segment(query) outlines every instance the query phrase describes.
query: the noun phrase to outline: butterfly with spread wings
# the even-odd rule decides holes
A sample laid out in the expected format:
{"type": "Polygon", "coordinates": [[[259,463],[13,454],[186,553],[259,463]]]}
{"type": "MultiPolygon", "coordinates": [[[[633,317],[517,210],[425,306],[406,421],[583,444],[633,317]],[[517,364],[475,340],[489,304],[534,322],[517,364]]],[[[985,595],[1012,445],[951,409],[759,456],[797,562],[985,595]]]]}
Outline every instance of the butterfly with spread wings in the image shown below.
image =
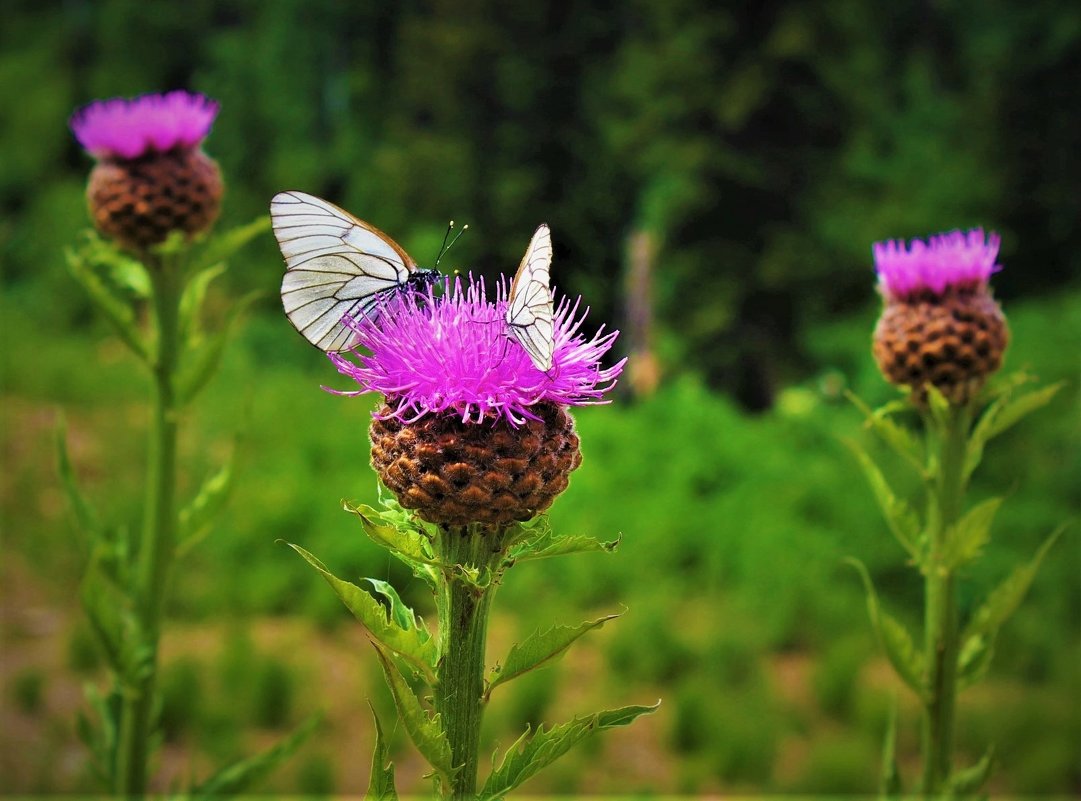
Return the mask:
{"type": "Polygon", "coordinates": [[[553,253],[550,231],[547,224],[541,224],[536,230],[523,257],[509,291],[505,320],[510,332],[526,352],[536,368],[545,373],[552,368],[554,351],[554,318],[553,301],[550,285],[550,267],[553,253]]]}
{"type": "Polygon", "coordinates": [[[325,352],[337,352],[348,348],[354,334],[344,318],[373,317],[383,303],[395,294],[414,289],[420,290],[439,279],[437,270],[419,268],[414,260],[392,239],[374,227],[327,201],[299,191],[286,191],[273,196],[270,208],[273,230],[286,263],[281,293],[284,309],[291,323],[312,344],[325,352]]]}

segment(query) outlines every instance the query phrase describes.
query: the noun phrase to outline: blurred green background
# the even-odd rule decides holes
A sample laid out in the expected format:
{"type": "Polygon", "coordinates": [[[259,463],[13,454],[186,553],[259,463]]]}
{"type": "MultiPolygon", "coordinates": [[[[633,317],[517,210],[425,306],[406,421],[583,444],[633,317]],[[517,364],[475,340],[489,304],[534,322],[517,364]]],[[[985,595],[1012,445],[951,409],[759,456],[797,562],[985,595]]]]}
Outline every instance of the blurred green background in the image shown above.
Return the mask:
{"type": "MultiPolygon", "coordinates": [[[[264,213],[274,191],[299,188],[331,199],[392,234],[421,264],[432,262],[448,218],[471,224],[450,266],[491,276],[513,270],[537,222],[549,221],[556,241],[555,282],[592,305],[589,325],[627,326],[628,243],[639,234],[653,245],[652,342],[661,380],[654,395],[617,394],[614,405],[577,414],[586,460],[551,513],[558,529],[624,539],[617,554],[579,556],[515,569],[498,597],[490,662],[533,628],[627,609],[557,666],[524,679],[494,697],[484,737],[507,745],[528,722],[556,722],[601,706],[665,699],[660,712],[569,757],[525,787],[535,793],[873,792],[890,702],[900,700],[903,767],[915,770],[917,711],[874,648],[857,577],[840,564],[846,554],[865,558],[890,608],[915,627],[922,589],[887,533],[843,437],[870,440],[842,388],[877,404],[894,396],[870,360],[869,337],[877,311],[870,242],[983,224],[1003,233],[1002,271],[994,280],[1014,332],[1006,367],[1069,383],[1051,407],[996,441],[973,488],[973,498],[1009,492],[985,557],[964,578],[965,611],[1081,504],[1078,385],[1081,344],[1081,6],[1064,1],[870,4],[854,0],[721,5],[703,0],[664,2],[166,2],[7,2],[0,40],[0,213],[3,546],[0,558],[0,787],[11,793],[85,792],[93,788],[72,725],[84,682],[102,679],[100,661],[75,601],[82,556],[55,474],[52,439],[59,411],[67,415],[74,463],[89,492],[112,521],[136,521],[143,473],[146,380],[67,274],[62,252],[87,224],[83,189],[90,163],[66,128],[72,109],[96,98],[189,87],[220,99],[223,108],[206,146],[229,182],[221,229],[264,213]]],[[[366,696],[391,719],[375,659],[327,586],[275,539],[301,542],[343,577],[387,576],[430,618],[425,589],[369,543],[338,500],[374,501],[366,431],[372,400],[335,398],[319,386],[347,387],[328,362],[291,330],[275,298],[283,265],[269,233],[238,257],[211,301],[216,314],[243,291],[265,289],[217,379],[182,427],[183,486],[189,491],[226,457],[240,431],[238,485],[220,525],[176,570],[164,647],[162,788],[267,743],[318,708],[328,720],[309,744],[265,784],[267,791],[358,794],[366,787],[371,738],[366,696]]],[[[996,792],[1081,792],[1081,552],[1076,524],[1052,553],[1024,606],[1003,632],[989,682],[962,696],[958,745],[969,760],[997,742],[996,792]]],[[[403,791],[422,789],[420,761],[399,729],[391,735],[403,791]]]]}

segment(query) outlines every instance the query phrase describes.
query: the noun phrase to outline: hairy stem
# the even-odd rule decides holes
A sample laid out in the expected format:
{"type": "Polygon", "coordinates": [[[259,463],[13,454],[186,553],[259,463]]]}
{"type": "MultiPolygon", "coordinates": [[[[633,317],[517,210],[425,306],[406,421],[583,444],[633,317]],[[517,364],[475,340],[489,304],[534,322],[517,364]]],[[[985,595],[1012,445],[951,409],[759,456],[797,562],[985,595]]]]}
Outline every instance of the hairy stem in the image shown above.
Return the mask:
{"type": "Polygon", "coordinates": [[[117,789],[123,798],[136,798],[145,795],[158,660],[160,624],[168,575],[175,549],[176,510],[175,506],[177,415],[174,387],[178,348],[178,311],[181,282],[180,265],[175,257],[163,257],[147,265],[154,284],[153,306],[157,333],[157,351],[153,369],[153,405],[149,433],[148,464],[144,518],[135,571],[135,608],[145,661],[137,675],[124,677],[125,690],[118,742],[117,789]]]}
{"type": "Polygon", "coordinates": [[[944,562],[944,552],[951,529],[961,516],[965,490],[963,474],[969,419],[968,408],[951,406],[948,419],[942,425],[926,420],[934,427],[940,469],[933,489],[939,513],[931,528],[931,549],[925,577],[925,649],[928,661],[928,697],[925,704],[922,745],[923,766],[922,789],[924,797],[934,797],[944,790],[951,774],[959,641],[956,578],[953,569],[944,562]]]}
{"type": "Polygon", "coordinates": [[[476,796],[479,755],[479,740],[483,709],[486,632],[491,603],[495,590],[495,583],[478,586],[452,567],[457,565],[480,569],[482,576],[486,567],[492,566],[499,557],[498,538],[495,532],[475,531],[465,527],[443,529],[439,536],[440,556],[445,566],[439,594],[440,638],[441,659],[437,669],[438,683],[435,688],[435,705],[448,739],[455,769],[448,798],[457,799],[472,798],[476,796]]]}

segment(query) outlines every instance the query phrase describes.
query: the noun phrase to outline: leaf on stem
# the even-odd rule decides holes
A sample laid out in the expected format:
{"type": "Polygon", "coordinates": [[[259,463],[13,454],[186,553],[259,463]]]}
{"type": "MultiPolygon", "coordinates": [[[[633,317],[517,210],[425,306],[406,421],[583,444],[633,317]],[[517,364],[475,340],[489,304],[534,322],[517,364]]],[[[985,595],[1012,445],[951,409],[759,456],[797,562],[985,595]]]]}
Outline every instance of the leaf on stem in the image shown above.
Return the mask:
{"type": "Polygon", "coordinates": [[[558,535],[553,532],[546,516],[541,516],[530,523],[521,525],[518,534],[509,545],[505,561],[510,563],[580,552],[614,552],[619,545],[621,536],[611,541],[603,541],[584,535],[558,535]]]}
{"type": "Polygon", "coordinates": [[[116,790],[116,773],[120,720],[123,702],[122,696],[116,686],[104,697],[98,687],[90,682],[83,684],[84,695],[96,718],[96,725],[83,710],[79,710],[76,723],[76,728],[78,736],[91,752],[93,769],[103,784],[111,791],[116,790]]]}
{"type": "Polygon", "coordinates": [[[212,798],[236,795],[262,779],[298,750],[321,722],[322,714],[315,714],[310,717],[285,738],[262,752],[240,760],[220,770],[193,789],[192,795],[201,798],[212,798]]]}
{"type": "Polygon", "coordinates": [[[394,624],[403,629],[416,632],[418,638],[422,643],[431,640],[431,635],[420,617],[416,615],[412,609],[405,605],[392,585],[384,581],[372,578],[366,578],[362,579],[371,584],[376,591],[387,600],[390,610],[390,617],[394,624]]]}
{"type": "MultiPolygon", "coordinates": [[[[388,619],[387,610],[371,595],[352,583],[341,580],[332,574],[321,561],[298,545],[286,543],[295,551],[321,573],[346,606],[364,626],[373,639],[400,656],[423,675],[428,683],[434,685],[436,679],[434,667],[438,659],[438,646],[423,626],[406,628],[388,619]]],[[[413,613],[409,609],[409,616],[413,620],[413,613]]]]}
{"type": "Polygon", "coordinates": [[[621,616],[618,614],[612,614],[591,621],[587,621],[575,626],[554,626],[542,632],[538,630],[521,643],[515,643],[511,648],[502,666],[495,669],[485,692],[485,700],[490,696],[495,687],[559,659],[576,640],[591,630],[600,628],[607,622],[621,616]]]}
{"type": "Polygon", "coordinates": [[[380,645],[373,642],[399,715],[404,727],[418,750],[441,777],[445,785],[449,786],[454,769],[450,746],[439,715],[433,715],[426,710],[404,677],[380,645]]]}
{"type": "Polygon", "coordinates": [[[971,795],[979,791],[989,777],[994,766],[994,746],[991,745],[980,760],[976,764],[964,769],[952,772],[948,780],[948,796],[952,798],[963,798],[971,795]]]}
{"type": "Polygon", "coordinates": [[[200,271],[227,260],[240,249],[258,236],[270,230],[271,222],[269,215],[263,215],[250,222],[233,228],[226,232],[213,235],[195,257],[195,269],[200,271]]]}
{"type": "Polygon", "coordinates": [[[613,710],[604,711],[573,720],[546,730],[542,726],[532,733],[529,729],[509,748],[499,766],[490,774],[478,796],[485,801],[501,798],[545,767],[553,762],[591,734],[606,729],[628,725],[642,715],[651,713],[659,707],[659,702],[650,706],[628,706],[613,710]]]}
{"type": "Polygon", "coordinates": [[[921,523],[918,514],[908,503],[894,495],[885,477],[871,458],[857,443],[849,442],[850,447],[859,461],[890,530],[896,539],[917,565],[922,565],[925,557],[924,552],[921,523]]]}
{"type": "Polygon", "coordinates": [[[199,321],[208,288],[211,282],[225,272],[227,266],[223,263],[219,262],[196,272],[188,281],[181,295],[178,310],[178,325],[180,342],[195,344],[201,335],[199,321]]]}
{"type": "Polygon", "coordinates": [[[57,469],[66,497],[80,529],[91,543],[99,541],[103,534],[103,527],[99,515],[80,490],[71,461],[67,445],[67,430],[65,417],[61,414],[58,418],[56,429],[56,441],[57,469]]]}
{"type": "Polygon", "coordinates": [[[1029,414],[1048,404],[1063,386],[1063,382],[1058,383],[1014,397],[1013,392],[1019,381],[1011,385],[994,401],[988,406],[976,425],[969,439],[965,458],[964,475],[965,480],[973,473],[981,461],[986,443],[1011,427],[1029,414]]]}
{"type": "Polygon", "coordinates": [[[897,703],[895,697],[890,708],[890,713],[883,745],[882,770],[880,785],[880,796],[885,799],[891,799],[900,798],[903,794],[903,786],[896,755],[897,703]]]}
{"type": "Polygon", "coordinates": [[[965,629],[961,639],[963,649],[968,647],[968,641],[972,638],[987,638],[993,640],[998,630],[1019,606],[1032,583],[1045,556],[1065,529],[1066,523],[1059,527],[1044,541],[1031,561],[1018,567],[996,588],[989,594],[986,600],[975,613],[965,629]]]}
{"type": "Polygon", "coordinates": [[[219,366],[225,346],[239,318],[253,302],[263,296],[262,291],[254,291],[244,296],[235,303],[221,329],[206,337],[197,344],[191,343],[184,355],[177,375],[175,388],[178,404],[182,406],[190,402],[208,382],[219,366]]]}
{"type": "Polygon", "coordinates": [[[959,689],[964,689],[977,683],[985,676],[993,657],[995,641],[993,636],[973,636],[963,640],[958,657],[957,680],[959,689]]]}
{"type": "Polygon", "coordinates": [[[893,420],[890,415],[899,408],[907,408],[894,402],[873,411],[865,402],[850,391],[846,391],[846,396],[864,415],[866,425],[870,428],[893,450],[914,468],[916,472],[922,476],[926,476],[924,447],[919,438],[911,431],[893,420]]]}
{"type": "Polygon", "coordinates": [[[355,505],[347,501],[343,501],[343,508],[357,516],[369,538],[382,547],[390,551],[410,568],[415,575],[426,580],[431,585],[437,574],[431,567],[438,564],[432,552],[429,541],[416,526],[398,522],[382,523],[377,521],[387,519],[387,516],[369,506],[360,504],[355,505]]]}
{"type": "Polygon", "coordinates": [[[975,559],[990,540],[990,529],[995,516],[1003,500],[1002,498],[991,498],[973,507],[954,525],[948,528],[945,534],[942,556],[943,567],[950,571],[975,559]]]}
{"type": "Polygon", "coordinates": [[[193,499],[179,513],[179,525],[176,551],[178,558],[187,553],[209,533],[213,520],[223,507],[232,488],[233,455],[232,453],[220,470],[206,479],[193,499]]]}
{"type": "Polygon", "coordinates": [[[925,657],[905,627],[897,620],[880,608],[876,593],[869,573],[861,561],[848,557],[845,562],[852,566],[860,576],[865,588],[869,616],[878,639],[888,659],[898,675],[920,698],[926,700],[927,690],[924,685],[925,657]]]}
{"type": "MultiPolygon", "coordinates": [[[[103,274],[102,262],[116,264],[110,260],[124,258],[128,262],[132,261],[117,252],[110,257],[109,246],[99,240],[92,239],[78,250],[67,250],[66,255],[69,270],[73,276],[83,287],[94,304],[110,323],[118,335],[139,358],[148,364],[152,361],[151,351],[143,335],[137,327],[135,310],[132,303],[117,286],[115,282],[107,279],[103,274]]],[[[142,267],[136,263],[126,271],[131,272],[142,267]]]]}
{"type": "Polygon", "coordinates": [[[380,721],[374,707],[369,701],[369,707],[371,711],[375,727],[375,741],[369,785],[364,801],[397,801],[398,797],[395,788],[395,776],[393,763],[390,761],[380,721]]]}

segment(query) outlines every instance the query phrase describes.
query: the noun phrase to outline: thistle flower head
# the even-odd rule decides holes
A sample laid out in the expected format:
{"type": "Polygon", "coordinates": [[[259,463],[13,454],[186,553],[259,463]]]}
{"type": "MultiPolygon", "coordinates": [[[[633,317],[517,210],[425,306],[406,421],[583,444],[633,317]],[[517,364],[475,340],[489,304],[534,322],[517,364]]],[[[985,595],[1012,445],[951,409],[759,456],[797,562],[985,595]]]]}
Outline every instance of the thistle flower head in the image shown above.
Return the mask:
{"type": "Polygon", "coordinates": [[[1001,269],[996,263],[1000,242],[998,234],[992,233],[987,237],[981,227],[964,233],[958,230],[931,236],[926,242],[914,238],[907,246],[903,240],[891,240],[873,244],[873,253],[881,290],[887,297],[904,298],[926,292],[941,296],[948,287],[975,286],[986,285],[992,273],[1001,269]]]}
{"type": "Polygon", "coordinates": [[[430,286],[426,294],[406,294],[384,306],[376,317],[348,321],[356,334],[351,355],[328,354],[340,373],[354,379],[361,389],[346,394],[381,392],[389,405],[378,415],[412,424],[427,415],[452,415],[467,423],[505,421],[513,426],[541,418],[534,408],[544,404],[562,407],[604,403],[603,395],[614,386],[626,360],[604,369],[599,362],[612,345],[619,332],[604,333],[603,328],[588,340],[579,331],[587,312],[578,313],[580,302],[562,298],[555,311],[553,365],[547,373],[537,369],[521,346],[510,337],[505,321],[506,289],[501,285],[494,302],[488,300],[482,284],[470,277],[465,284],[459,277],[446,280],[443,294],[437,296],[430,286]],[[362,346],[370,355],[359,352],[362,346]]]}
{"type": "Polygon", "coordinates": [[[69,122],[78,142],[95,158],[132,160],[151,152],[166,152],[175,148],[194,148],[206,137],[219,110],[218,103],[201,95],[180,90],[162,94],[148,94],[130,99],[118,98],[94,102],[77,111],[69,122]]]}

